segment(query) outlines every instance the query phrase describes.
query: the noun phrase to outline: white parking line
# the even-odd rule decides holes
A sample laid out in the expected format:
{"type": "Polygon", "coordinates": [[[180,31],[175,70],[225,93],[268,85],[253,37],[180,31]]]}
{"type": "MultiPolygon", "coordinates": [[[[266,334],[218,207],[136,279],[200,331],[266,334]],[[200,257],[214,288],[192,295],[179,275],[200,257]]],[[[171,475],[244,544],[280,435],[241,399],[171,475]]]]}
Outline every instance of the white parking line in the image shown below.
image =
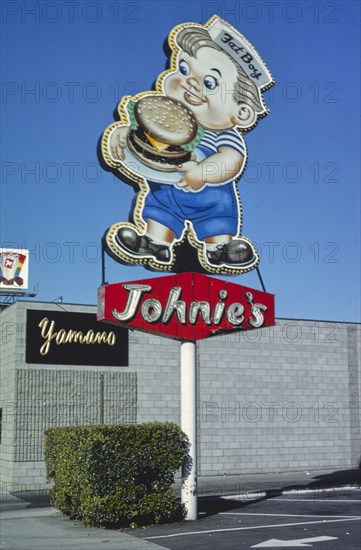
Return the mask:
{"type": "Polygon", "coordinates": [[[260,513],[242,513],[234,512],[236,513],[228,512],[222,512],[216,515],[235,515],[240,516],[238,515],[251,516],[263,516],[286,517],[308,517],[327,518],[331,517],[332,518],[347,518],[345,519],[353,518],[357,518],[361,519],[361,516],[349,515],[328,515],[320,514],[316,515],[302,514],[282,514],[260,513]]]}
{"type": "MultiPolygon", "coordinates": [[[[316,489],[305,489],[279,490],[271,488],[267,491],[253,492],[237,493],[228,495],[220,496],[226,500],[253,500],[267,497],[274,500],[281,498],[288,495],[307,495],[305,494],[314,495],[323,495],[329,493],[341,492],[348,491],[355,491],[360,492],[360,488],[351,486],[347,486],[343,487],[332,488],[316,489]],[[273,493],[276,495],[273,497],[268,495],[273,493]],[[279,492],[279,495],[275,494],[279,492]]],[[[288,498],[287,498],[287,500],[293,500],[288,498]]],[[[316,499],[319,501],[322,499],[316,499]]]]}
{"type": "Polygon", "coordinates": [[[335,487],[307,489],[294,489],[282,492],[284,493],[282,494],[300,494],[305,493],[320,492],[324,493],[331,492],[355,491],[360,491],[360,487],[352,486],[344,486],[340,487],[335,487]]]}
{"type": "Polygon", "coordinates": [[[336,503],[343,502],[353,502],[357,503],[361,502],[361,500],[359,499],[341,499],[331,500],[330,498],[326,499],[317,499],[319,498],[313,499],[296,499],[280,498],[276,498],[278,499],[273,499],[282,502],[303,502],[314,503],[316,504],[320,502],[336,503]]]}
{"type": "Polygon", "coordinates": [[[247,530],[275,528],[295,526],[317,524],[322,524],[324,525],[332,523],[352,521],[358,521],[360,517],[355,517],[351,516],[351,517],[344,519],[328,520],[305,522],[282,524],[263,525],[243,527],[206,530],[187,532],[164,535],[145,537],[147,540],[160,539],[173,538],[183,536],[201,535],[214,533],[227,532],[243,531],[247,530]]]}

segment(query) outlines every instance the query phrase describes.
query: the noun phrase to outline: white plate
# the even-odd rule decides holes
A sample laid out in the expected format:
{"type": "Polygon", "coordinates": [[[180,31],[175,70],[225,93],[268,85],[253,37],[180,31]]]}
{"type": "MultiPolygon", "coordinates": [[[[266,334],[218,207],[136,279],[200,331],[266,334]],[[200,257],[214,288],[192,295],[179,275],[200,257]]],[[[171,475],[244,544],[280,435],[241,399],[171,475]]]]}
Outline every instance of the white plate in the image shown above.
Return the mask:
{"type": "MultiPolygon", "coordinates": [[[[136,174],[142,176],[148,180],[159,183],[170,184],[170,185],[178,183],[182,179],[184,172],[162,172],[147,166],[141,163],[133,154],[127,146],[124,150],[125,158],[123,162],[127,168],[136,174]]],[[[205,156],[197,147],[194,151],[196,157],[196,161],[199,162],[203,160],[205,156]]]]}

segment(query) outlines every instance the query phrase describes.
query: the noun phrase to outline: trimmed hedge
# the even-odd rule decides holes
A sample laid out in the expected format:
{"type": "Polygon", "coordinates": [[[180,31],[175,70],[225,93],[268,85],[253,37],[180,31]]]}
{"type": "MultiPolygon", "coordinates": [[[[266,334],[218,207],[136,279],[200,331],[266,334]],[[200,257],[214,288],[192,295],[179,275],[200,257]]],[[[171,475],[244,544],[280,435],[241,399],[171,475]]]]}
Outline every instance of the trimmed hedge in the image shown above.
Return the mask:
{"type": "Polygon", "coordinates": [[[185,514],[184,506],[179,502],[171,488],[175,473],[182,465],[187,455],[189,447],[188,439],[178,426],[172,423],[160,423],[156,422],[136,425],[106,425],[54,428],[46,431],[45,446],[45,457],[48,480],[55,480],[52,495],[53,504],[64,514],[83,521],[86,526],[117,528],[182,520],[185,514]]]}

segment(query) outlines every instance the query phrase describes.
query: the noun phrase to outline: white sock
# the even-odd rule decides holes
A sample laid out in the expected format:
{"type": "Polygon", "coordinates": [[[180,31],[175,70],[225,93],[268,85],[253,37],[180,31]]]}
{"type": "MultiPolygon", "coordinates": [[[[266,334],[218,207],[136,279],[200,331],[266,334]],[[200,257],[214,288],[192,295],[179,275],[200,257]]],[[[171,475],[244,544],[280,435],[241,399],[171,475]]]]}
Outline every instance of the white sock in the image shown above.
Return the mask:
{"type": "Polygon", "coordinates": [[[170,243],[161,239],[157,238],[153,238],[155,237],[149,234],[147,232],[146,235],[153,243],[157,245],[170,247],[172,243],[170,243]]]}
{"type": "Polygon", "coordinates": [[[207,251],[212,251],[212,252],[217,250],[219,246],[223,246],[227,244],[228,243],[223,242],[221,243],[206,243],[206,247],[207,251]]]}

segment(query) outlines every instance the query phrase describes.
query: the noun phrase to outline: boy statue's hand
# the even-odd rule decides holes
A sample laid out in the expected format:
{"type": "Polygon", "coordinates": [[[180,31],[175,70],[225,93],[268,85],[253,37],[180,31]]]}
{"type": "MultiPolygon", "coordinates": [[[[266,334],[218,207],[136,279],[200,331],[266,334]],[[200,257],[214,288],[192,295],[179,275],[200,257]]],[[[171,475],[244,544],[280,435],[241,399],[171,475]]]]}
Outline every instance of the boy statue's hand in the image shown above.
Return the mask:
{"type": "Polygon", "coordinates": [[[188,161],[177,167],[176,170],[180,172],[184,172],[184,174],[177,186],[187,190],[191,189],[196,191],[202,188],[205,184],[204,178],[202,172],[200,165],[200,163],[193,161],[188,161]]]}
{"type": "Polygon", "coordinates": [[[110,139],[109,144],[111,155],[114,159],[119,160],[124,160],[125,156],[124,154],[124,150],[127,145],[127,138],[131,129],[127,126],[123,126],[115,129],[112,133],[110,139]]]}

